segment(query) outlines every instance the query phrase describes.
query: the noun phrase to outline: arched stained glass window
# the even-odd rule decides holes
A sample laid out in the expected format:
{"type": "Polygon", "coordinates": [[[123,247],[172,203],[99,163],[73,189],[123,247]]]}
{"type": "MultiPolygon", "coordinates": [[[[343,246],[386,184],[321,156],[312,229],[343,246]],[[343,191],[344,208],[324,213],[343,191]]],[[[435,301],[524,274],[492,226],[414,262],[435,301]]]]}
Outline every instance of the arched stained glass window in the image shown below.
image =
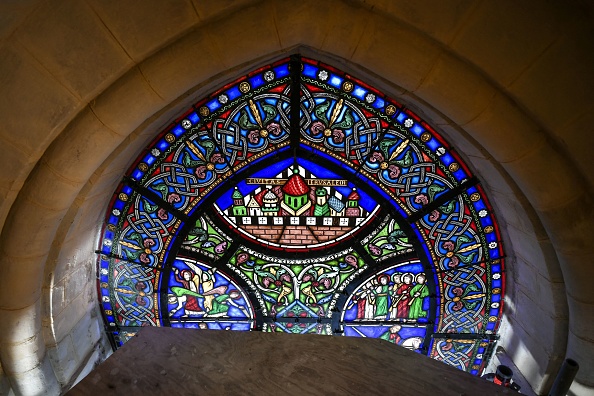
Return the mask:
{"type": "Polygon", "coordinates": [[[100,298],[109,335],[116,349],[142,326],[156,326],[318,334],[378,338],[417,351],[474,374],[480,374],[493,350],[502,310],[504,286],[504,267],[500,233],[483,189],[459,156],[435,130],[404,106],[361,81],[326,64],[296,55],[253,71],[204,98],[158,136],[131,166],[112,198],[105,220],[98,262],[100,298]]]}

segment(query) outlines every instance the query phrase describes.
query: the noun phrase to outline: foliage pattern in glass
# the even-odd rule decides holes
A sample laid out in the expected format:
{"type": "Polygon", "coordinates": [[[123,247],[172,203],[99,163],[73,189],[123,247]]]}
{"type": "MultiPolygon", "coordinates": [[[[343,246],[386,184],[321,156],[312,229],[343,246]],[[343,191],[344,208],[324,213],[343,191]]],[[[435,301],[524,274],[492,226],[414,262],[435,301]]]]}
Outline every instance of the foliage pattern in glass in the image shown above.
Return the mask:
{"type": "Polygon", "coordinates": [[[321,334],[379,338],[426,355],[476,375],[484,368],[494,348],[504,294],[504,261],[499,230],[491,207],[480,184],[453,148],[431,127],[403,105],[352,76],[315,60],[294,56],[252,71],[204,98],[160,134],[134,162],[113,195],[105,219],[98,255],[98,286],[104,317],[114,348],[123,344],[143,326],[167,326],[188,328],[321,334]]]}

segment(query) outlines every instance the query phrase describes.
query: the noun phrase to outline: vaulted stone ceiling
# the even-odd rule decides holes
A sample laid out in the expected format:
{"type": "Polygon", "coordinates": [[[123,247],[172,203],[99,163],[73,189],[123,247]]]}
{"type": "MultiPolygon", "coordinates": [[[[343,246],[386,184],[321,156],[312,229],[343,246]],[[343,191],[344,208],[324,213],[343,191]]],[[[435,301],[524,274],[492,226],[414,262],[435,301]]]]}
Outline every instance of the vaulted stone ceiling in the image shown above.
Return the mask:
{"type": "Polygon", "coordinates": [[[589,394],[594,386],[594,293],[590,287],[594,264],[589,248],[594,246],[592,200],[594,177],[590,170],[594,115],[594,15],[588,2],[438,1],[422,3],[403,1],[129,1],[25,1],[0,4],[0,182],[0,364],[0,389],[26,394],[58,393],[104,358],[106,349],[95,289],[95,253],[103,212],[123,172],[152,137],[202,95],[254,67],[287,54],[299,52],[334,63],[396,97],[441,130],[473,166],[489,192],[504,230],[508,263],[508,295],[501,343],[537,393],[546,393],[564,356],[572,357],[582,365],[573,388],[576,394],[589,394]]]}

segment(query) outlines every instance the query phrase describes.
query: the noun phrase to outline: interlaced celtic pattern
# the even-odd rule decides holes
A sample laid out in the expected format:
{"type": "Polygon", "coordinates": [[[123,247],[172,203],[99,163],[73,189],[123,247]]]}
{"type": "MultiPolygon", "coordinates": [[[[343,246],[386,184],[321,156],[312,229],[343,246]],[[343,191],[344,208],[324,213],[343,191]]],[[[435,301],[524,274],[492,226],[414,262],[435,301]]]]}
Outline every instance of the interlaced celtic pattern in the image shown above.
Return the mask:
{"type": "Polygon", "coordinates": [[[466,371],[470,362],[471,357],[474,347],[474,343],[468,344],[463,344],[456,342],[456,347],[453,346],[451,342],[442,341],[438,341],[436,346],[437,354],[438,355],[434,356],[436,360],[439,360],[459,369],[466,371]]]}
{"type": "Polygon", "coordinates": [[[163,222],[158,218],[154,218],[149,215],[143,211],[138,211],[136,207],[135,214],[128,215],[128,221],[133,229],[137,232],[145,235],[150,238],[159,240],[163,237],[169,236],[169,232],[167,228],[163,222]]]}
{"type": "Polygon", "coordinates": [[[122,307],[121,315],[122,315],[124,326],[126,322],[137,322],[136,327],[140,323],[147,322],[151,325],[155,326],[155,315],[152,310],[140,305],[124,304],[122,307]]]}
{"type": "MultiPolygon", "coordinates": [[[[315,60],[302,59],[302,73],[287,59],[251,72],[197,103],[152,143],[135,164],[112,200],[100,246],[100,296],[109,328],[124,341],[143,325],[199,327],[245,330],[257,329],[252,322],[224,324],[217,319],[226,310],[257,308],[265,319],[264,329],[292,332],[325,326],[327,334],[335,329],[327,323],[340,302],[342,306],[342,324],[360,320],[360,336],[371,334],[397,342],[417,338],[431,346],[432,357],[476,375],[488,353],[489,340],[476,339],[498,331],[504,287],[503,263],[488,260],[503,255],[498,229],[481,186],[459,187],[472,176],[463,161],[433,129],[406,108],[356,78],[315,60]],[[379,209],[374,231],[361,229],[357,238],[341,240],[350,244],[347,250],[325,249],[322,257],[304,241],[303,247],[311,251],[301,258],[279,250],[278,257],[264,256],[261,244],[243,246],[220,229],[220,218],[198,217],[215,210],[198,205],[236,205],[236,217],[265,233],[267,224],[288,224],[283,212],[268,216],[256,215],[284,200],[282,183],[266,182],[256,189],[243,176],[272,177],[278,162],[293,160],[293,169],[280,178],[289,181],[295,169],[308,186],[306,217],[327,236],[337,232],[314,217],[354,217],[355,210],[340,211],[340,206],[366,208],[372,199],[385,207],[379,209]],[[168,264],[188,255],[207,258],[209,265],[196,271],[187,263],[168,264]],[[214,285],[191,273],[205,275],[211,267],[231,270],[233,277],[220,284],[222,272],[214,271],[214,285]],[[291,118],[291,88],[300,84],[298,120],[291,118]],[[333,171],[355,188],[334,184],[333,171]],[[410,337],[412,322],[421,326],[417,337],[410,337]],[[407,291],[414,297],[415,307],[403,300],[407,291]],[[244,207],[254,208],[250,216],[238,216],[246,211],[244,207]],[[392,321],[372,330],[376,321],[392,321]],[[319,182],[309,176],[320,169],[319,182]],[[414,252],[417,261],[403,262],[414,252]],[[439,336],[430,341],[433,333],[453,333],[439,336]],[[192,296],[204,313],[191,304],[192,296]],[[276,315],[283,320],[269,326],[276,315]],[[188,271],[195,287],[188,286],[188,271]],[[244,294],[243,287],[249,287],[251,295],[244,294]],[[242,292],[243,300],[230,290],[242,292]],[[299,322],[292,319],[321,318],[299,322]],[[207,299],[217,303],[207,307],[207,299]],[[354,298],[342,297],[349,292],[354,298]]],[[[296,198],[292,204],[306,205],[296,198]]]]}
{"type": "Polygon", "coordinates": [[[408,197],[415,196],[425,191],[427,187],[434,183],[434,180],[440,177],[434,173],[436,164],[424,162],[420,162],[411,166],[394,181],[389,180],[381,171],[378,175],[381,181],[385,184],[398,190],[397,195],[404,197],[408,197]]]}
{"type": "Polygon", "coordinates": [[[155,320],[154,305],[151,297],[154,290],[154,284],[155,275],[154,270],[132,263],[120,264],[118,273],[114,282],[118,287],[115,288],[114,295],[118,307],[117,312],[122,318],[122,325],[127,326],[139,326],[145,323],[152,325],[156,325],[155,320]],[[138,291],[137,285],[141,282],[145,285],[138,291]]]}
{"type": "Polygon", "coordinates": [[[368,117],[351,101],[343,99],[340,106],[338,96],[327,92],[319,93],[312,93],[302,84],[301,108],[302,116],[300,122],[301,136],[315,144],[321,144],[332,151],[342,153],[348,160],[360,163],[368,156],[377,142],[381,132],[381,123],[377,117],[368,117]],[[322,103],[329,104],[328,114],[333,110],[340,110],[339,115],[333,120],[320,120],[315,113],[322,103]],[[329,136],[325,135],[323,130],[316,129],[316,124],[324,127],[333,134],[329,136]],[[352,117],[352,121],[345,120],[348,114],[352,117]],[[341,125],[336,129],[336,125],[341,125]]]}
{"type": "Polygon", "coordinates": [[[257,153],[264,150],[271,145],[280,143],[288,138],[290,102],[289,93],[289,86],[281,94],[273,93],[266,93],[254,96],[252,104],[247,101],[240,104],[231,112],[227,118],[220,118],[213,121],[212,133],[217,143],[226,157],[229,164],[235,164],[246,160],[250,153],[257,153]],[[276,112],[275,116],[266,125],[262,124],[267,115],[262,111],[263,106],[273,106],[276,112]],[[247,121],[257,129],[248,129],[241,126],[247,123],[241,119],[247,115],[251,115],[247,121]],[[279,128],[271,124],[277,124],[279,128]]]}
{"type": "Polygon", "coordinates": [[[189,173],[185,167],[179,164],[173,163],[165,163],[161,165],[161,176],[167,186],[172,187],[175,192],[181,195],[193,197],[198,196],[199,192],[198,189],[201,185],[195,175],[189,173]]]}
{"type": "Polygon", "coordinates": [[[454,271],[450,271],[445,274],[442,279],[444,286],[445,307],[442,325],[440,331],[445,332],[453,330],[457,332],[468,332],[477,333],[481,331],[480,325],[484,319],[482,312],[484,308],[486,299],[486,286],[483,280],[486,272],[484,268],[480,267],[460,267],[454,271]],[[457,310],[455,302],[460,301],[457,310]]]}
{"type": "Polygon", "coordinates": [[[433,200],[435,193],[452,189],[453,185],[446,177],[438,172],[437,164],[428,160],[426,156],[410,134],[399,130],[389,129],[365,159],[363,169],[377,177],[378,183],[391,189],[396,196],[400,197],[410,212],[418,211],[425,204],[433,200]],[[418,201],[421,194],[425,196],[426,202],[418,201]]]}
{"type": "Polygon", "coordinates": [[[454,239],[472,230],[469,228],[472,222],[472,218],[469,216],[459,212],[454,212],[444,217],[446,218],[441,217],[431,225],[423,221],[422,224],[425,227],[430,229],[430,238],[435,241],[434,244],[445,241],[454,239]]]}

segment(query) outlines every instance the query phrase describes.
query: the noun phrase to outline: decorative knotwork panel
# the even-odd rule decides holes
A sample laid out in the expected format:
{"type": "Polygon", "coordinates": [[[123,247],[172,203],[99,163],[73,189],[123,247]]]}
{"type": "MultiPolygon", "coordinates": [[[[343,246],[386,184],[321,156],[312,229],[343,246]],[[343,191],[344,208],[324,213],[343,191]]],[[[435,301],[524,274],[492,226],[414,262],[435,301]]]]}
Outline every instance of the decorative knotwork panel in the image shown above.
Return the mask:
{"type": "Polygon", "coordinates": [[[119,259],[149,267],[161,267],[169,244],[174,234],[174,230],[179,226],[180,222],[175,216],[150,199],[137,193],[129,187],[123,186],[120,193],[115,195],[112,202],[112,209],[109,214],[109,219],[104,231],[104,236],[102,240],[101,253],[115,259],[119,259]]]}
{"type": "MultiPolygon", "coordinates": [[[[290,88],[287,83],[287,79],[282,79],[280,84],[266,92],[255,94],[249,99],[241,103],[231,111],[226,118],[216,118],[209,125],[212,129],[212,134],[226,157],[227,162],[236,166],[247,160],[252,155],[277,148],[289,139],[289,120],[288,111],[290,107],[289,100],[289,92],[290,88]]],[[[274,76],[266,76],[272,79],[274,76]]]]}
{"type": "Polygon", "coordinates": [[[487,359],[493,352],[495,343],[488,339],[435,339],[433,349],[430,355],[435,359],[472,374],[477,375],[484,366],[487,359]]]}
{"type": "Polygon", "coordinates": [[[441,135],[402,104],[352,76],[324,63],[296,56],[256,69],[204,97],[164,130],[131,165],[109,204],[98,250],[98,276],[100,297],[107,329],[115,348],[125,343],[142,326],[169,326],[190,328],[370,337],[413,350],[474,374],[480,374],[495,346],[505,291],[504,258],[499,228],[480,182],[441,135]]]}
{"type": "Polygon", "coordinates": [[[204,196],[210,186],[230,169],[214,140],[203,130],[192,134],[170,154],[166,158],[143,183],[150,191],[155,193],[164,201],[181,211],[185,211],[191,202],[204,196]]]}
{"type": "Polygon", "coordinates": [[[101,287],[103,292],[101,298],[106,315],[110,320],[109,325],[114,328],[118,326],[127,327],[134,327],[150,325],[155,326],[158,322],[156,305],[155,283],[158,278],[158,270],[136,264],[114,259],[110,260],[103,257],[110,265],[111,271],[105,268],[100,269],[101,276],[107,282],[102,282],[101,287]]]}
{"type": "Polygon", "coordinates": [[[326,149],[355,164],[360,164],[371,152],[382,132],[382,125],[379,119],[348,100],[340,96],[339,92],[335,90],[321,89],[314,84],[301,84],[301,102],[302,118],[300,123],[302,136],[309,141],[326,149]]]}

